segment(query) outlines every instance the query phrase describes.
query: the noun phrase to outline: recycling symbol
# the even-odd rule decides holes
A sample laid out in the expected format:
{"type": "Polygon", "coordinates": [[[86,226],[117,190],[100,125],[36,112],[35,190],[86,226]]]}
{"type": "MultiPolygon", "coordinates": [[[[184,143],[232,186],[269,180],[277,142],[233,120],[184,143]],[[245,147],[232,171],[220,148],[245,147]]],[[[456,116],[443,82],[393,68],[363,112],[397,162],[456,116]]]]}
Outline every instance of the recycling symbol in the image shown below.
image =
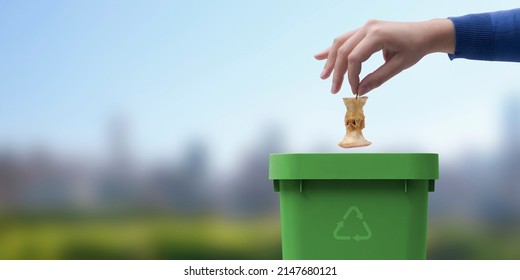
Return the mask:
{"type": "Polygon", "coordinates": [[[363,213],[355,206],[351,206],[343,216],[342,220],[336,223],[336,227],[333,233],[334,238],[337,240],[354,240],[358,242],[362,240],[368,240],[372,237],[372,233],[367,223],[363,218],[363,213]],[[362,225],[364,229],[364,232],[356,233],[353,237],[353,234],[345,235],[341,233],[343,228],[346,227],[348,228],[349,224],[353,223],[355,221],[359,221],[362,225]],[[358,219],[351,218],[347,224],[347,219],[352,215],[356,215],[354,216],[358,219]]]}

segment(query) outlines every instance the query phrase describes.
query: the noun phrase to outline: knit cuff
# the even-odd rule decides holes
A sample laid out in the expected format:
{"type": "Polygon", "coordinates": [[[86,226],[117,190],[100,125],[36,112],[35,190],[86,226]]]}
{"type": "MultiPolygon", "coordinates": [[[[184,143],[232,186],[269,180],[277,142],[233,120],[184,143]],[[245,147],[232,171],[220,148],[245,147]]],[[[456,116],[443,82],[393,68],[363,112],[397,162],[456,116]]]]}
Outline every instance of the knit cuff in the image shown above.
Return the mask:
{"type": "Polygon", "coordinates": [[[449,58],[452,60],[456,58],[462,58],[482,60],[493,60],[495,55],[495,36],[492,24],[491,17],[488,13],[481,14],[472,14],[459,17],[448,17],[453,22],[455,30],[455,54],[449,54],[449,58]]]}

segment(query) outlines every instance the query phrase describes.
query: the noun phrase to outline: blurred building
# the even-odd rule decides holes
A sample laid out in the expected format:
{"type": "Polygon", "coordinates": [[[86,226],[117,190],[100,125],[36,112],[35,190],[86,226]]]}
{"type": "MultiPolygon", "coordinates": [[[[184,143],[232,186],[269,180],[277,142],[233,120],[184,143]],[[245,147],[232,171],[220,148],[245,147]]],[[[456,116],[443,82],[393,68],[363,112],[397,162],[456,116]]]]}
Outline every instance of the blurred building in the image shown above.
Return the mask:
{"type": "Polygon", "coordinates": [[[497,175],[496,182],[502,192],[498,195],[499,199],[494,203],[495,217],[491,217],[496,221],[502,221],[505,223],[520,223],[520,132],[520,95],[511,94],[506,100],[504,106],[503,115],[504,115],[502,124],[503,134],[502,140],[499,151],[500,162],[498,165],[500,169],[497,175]]]}
{"type": "Polygon", "coordinates": [[[134,161],[131,151],[130,142],[131,141],[128,121],[124,116],[118,115],[111,122],[108,129],[107,146],[107,153],[108,157],[106,165],[103,169],[96,188],[98,203],[119,206],[133,205],[138,202],[139,196],[138,190],[139,178],[136,173],[134,161]]]}
{"type": "Polygon", "coordinates": [[[202,139],[193,139],[187,145],[184,152],[177,164],[172,161],[154,167],[147,180],[147,186],[149,202],[161,209],[165,209],[185,215],[208,214],[214,209],[213,191],[210,186],[215,179],[210,177],[209,152],[205,144],[202,139]]]}
{"type": "Polygon", "coordinates": [[[273,190],[273,183],[268,179],[269,159],[269,154],[283,151],[282,136],[281,131],[275,126],[270,126],[264,130],[262,136],[258,140],[251,148],[251,152],[244,155],[241,161],[242,164],[237,168],[235,173],[229,183],[232,187],[229,194],[229,211],[231,215],[247,217],[251,215],[259,215],[269,213],[277,213],[279,208],[279,196],[273,190]]]}
{"type": "MultiPolygon", "coordinates": [[[[431,213],[434,218],[439,217],[443,219],[452,216],[462,216],[470,220],[495,224],[517,226],[520,222],[520,168],[520,105],[519,94],[507,98],[504,102],[502,121],[497,125],[501,127],[499,147],[491,154],[485,154],[478,151],[468,151],[457,160],[448,165],[440,166],[440,178],[437,183],[439,189],[431,197],[431,213]]],[[[484,127],[481,133],[486,133],[484,127]]]]}
{"type": "Polygon", "coordinates": [[[22,177],[22,170],[21,165],[13,152],[10,149],[4,148],[0,150],[0,210],[6,211],[15,207],[19,203],[18,190],[23,186],[22,177]]]}

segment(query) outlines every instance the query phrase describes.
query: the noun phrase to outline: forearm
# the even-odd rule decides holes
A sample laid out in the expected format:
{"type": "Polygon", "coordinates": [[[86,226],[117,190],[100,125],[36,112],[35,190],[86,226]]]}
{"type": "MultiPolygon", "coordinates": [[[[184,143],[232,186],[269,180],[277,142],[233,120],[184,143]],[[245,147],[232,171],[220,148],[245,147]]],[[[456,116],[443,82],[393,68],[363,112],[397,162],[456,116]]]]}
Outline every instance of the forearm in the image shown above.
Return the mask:
{"type": "Polygon", "coordinates": [[[450,59],[463,58],[479,60],[500,61],[509,61],[520,62],[520,9],[501,11],[489,13],[474,14],[458,17],[454,17],[448,18],[453,22],[455,29],[455,50],[454,54],[450,54],[450,59]]]}

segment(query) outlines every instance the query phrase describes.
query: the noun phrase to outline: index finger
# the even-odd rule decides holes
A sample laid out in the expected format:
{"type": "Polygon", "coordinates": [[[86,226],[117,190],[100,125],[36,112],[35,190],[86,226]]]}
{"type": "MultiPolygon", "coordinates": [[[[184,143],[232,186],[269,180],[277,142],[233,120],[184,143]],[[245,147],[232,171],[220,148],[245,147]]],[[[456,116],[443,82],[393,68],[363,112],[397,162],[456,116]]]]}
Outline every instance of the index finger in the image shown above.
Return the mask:
{"type": "Polygon", "coordinates": [[[331,90],[332,93],[336,93],[340,90],[343,83],[344,76],[348,68],[348,58],[351,52],[355,47],[363,38],[366,34],[359,32],[357,32],[346,41],[338,50],[335,64],[331,90]]]}
{"type": "Polygon", "coordinates": [[[359,85],[359,77],[362,67],[362,63],[369,59],[372,54],[381,50],[383,47],[379,41],[373,39],[373,37],[364,37],[364,39],[353,49],[348,58],[348,78],[351,88],[353,94],[357,94],[357,90],[359,85]]]}

